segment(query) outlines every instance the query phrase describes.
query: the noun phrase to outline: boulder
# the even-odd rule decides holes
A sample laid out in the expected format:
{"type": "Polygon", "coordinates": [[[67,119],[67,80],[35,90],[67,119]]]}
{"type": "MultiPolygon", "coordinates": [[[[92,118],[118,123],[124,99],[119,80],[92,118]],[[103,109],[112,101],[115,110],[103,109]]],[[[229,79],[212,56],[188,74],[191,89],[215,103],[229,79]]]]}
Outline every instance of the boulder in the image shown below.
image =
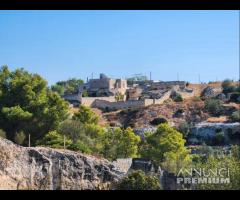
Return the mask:
{"type": "Polygon", "coordinates": [[[220,87],[216,87],[218,88],[208,86],[208,87],[205,88],[202,92],[201,96],[206,99],[209,98],[215,97],[220,94],[222,93],[222,88],[220,87]]]}

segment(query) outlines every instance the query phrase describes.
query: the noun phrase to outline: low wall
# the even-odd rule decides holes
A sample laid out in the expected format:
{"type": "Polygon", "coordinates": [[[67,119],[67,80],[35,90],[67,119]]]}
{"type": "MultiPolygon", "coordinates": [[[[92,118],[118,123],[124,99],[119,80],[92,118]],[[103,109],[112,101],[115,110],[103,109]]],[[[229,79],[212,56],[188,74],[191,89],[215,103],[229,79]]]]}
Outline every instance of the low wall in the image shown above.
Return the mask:
{"type": "Polygon", "coordinates": [[[136,100],[132,100],[115,102],[113,101],[111,102],[107,100],[103,99],[95,99],[91,104],[91,106],[97,108],[104,109],[108,108],[110,110],[117,110],[122,109],[137,108],[147,106],[155,104],[161,104],[170,97],[171,91],[167,91],[169,92],[164,93],[162,97],[159,99],[152,99],[136,100]]]}
{"type": "Polygon", "coordinates": [[[62,96],[65,100],[70,101],[76,101],[80,102],[81,96],[80,94],[67,94],[69,95],[64,95],[62,96]]]}
{"type": "Polygon", "coordinates": [[[164,93],[162,97],[159,99],[154,99],[153,105],[154,104],[161,104],[166,100],[170,98],[171,92],[172,91],[167,91],[169,92],[164,93]]]}
{"type": "Polygon", "coordinates": [[[109,96],[111,97],[82,97],[81,100],[81,104],[87,106],[91,107],[94,106],[96,100],[106,101],[111,103],[112,102],[116,102],[116,100],[114,96],[109,96]]]}
{"type": "Polygon", "coordinates": [[[114,102],[110,102],[105,100],[101,100],[97,99],[97,101],[96,99],[92,105],[92,107],[100,108],[101,109],[105,109],[107,108],[111,110],[116,110],[123,109],[134,108],[138,107],[145,106],[144,100],[134,100],[124,101],[114,102]]]}
{"type": "Polygon", "coordinates": [[[195,95],[194,91],[177,91],[177,93],[179,93],[182,97],[183,99],[187,99],[195,96],[195,95]]]}

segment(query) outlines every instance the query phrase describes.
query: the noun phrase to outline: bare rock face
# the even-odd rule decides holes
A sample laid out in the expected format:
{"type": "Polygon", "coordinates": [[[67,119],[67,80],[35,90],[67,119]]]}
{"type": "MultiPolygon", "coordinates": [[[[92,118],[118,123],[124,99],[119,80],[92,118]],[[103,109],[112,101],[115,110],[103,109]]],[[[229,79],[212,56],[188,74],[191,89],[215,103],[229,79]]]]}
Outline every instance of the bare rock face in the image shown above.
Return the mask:
{"type": "Polygon", "coordinates": [[[31,147],[33,148],[22,147],[15,144],[8,140],[0,138],[0,189],[9,189],[14,190],[18,189],[55,190],[59,189],[64,190],[69,190],[67,189],[75,190],[88,189],[92,190],[97,189],[109,189],[111,184],[120,180],[125,174],[124,172],[119,169],[109,161],[80,153],[66,150],[58,150],[42,147],[31,147]]]}

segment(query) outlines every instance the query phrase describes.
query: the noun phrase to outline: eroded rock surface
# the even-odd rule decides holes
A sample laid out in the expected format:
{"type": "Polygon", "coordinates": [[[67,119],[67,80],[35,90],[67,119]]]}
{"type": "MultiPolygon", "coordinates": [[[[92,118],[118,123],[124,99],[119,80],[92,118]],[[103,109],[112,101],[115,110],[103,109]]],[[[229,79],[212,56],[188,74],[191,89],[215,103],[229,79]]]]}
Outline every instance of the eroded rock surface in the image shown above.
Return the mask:
{"type": "Polygon", "coordinates": [[[69,189],[77,189],[75,190],[88,189],[92,190],[97,189],[109,189],[111,184],[118,181],[126,174],[106,159],[102,159],[76,152],[65,150],[59,150],[42,147],[31,147],[33,148],[22,147],[15,144],[8,140],[0,138],[0,189],[34,189],[53,190],[60,189],[64,190],[69,189]]]}

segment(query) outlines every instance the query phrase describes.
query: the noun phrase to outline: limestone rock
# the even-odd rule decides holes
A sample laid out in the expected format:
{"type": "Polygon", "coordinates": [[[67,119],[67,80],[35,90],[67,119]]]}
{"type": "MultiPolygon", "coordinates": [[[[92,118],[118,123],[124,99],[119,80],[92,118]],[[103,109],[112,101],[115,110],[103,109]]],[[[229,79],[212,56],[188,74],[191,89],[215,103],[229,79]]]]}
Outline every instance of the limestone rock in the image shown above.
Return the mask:
{"type": "Polygon", "coordinates": [[[216,88],[208,86],[208,87],[205,88],[202,93],[201,96],[205,98],[205,99],[208,98],[214,97],[222,93],[222,88],[220,87],[216,88]]]}
{"type": "Polygon", "coordinates": [[[60,189],[64,190],[69,189],[74,189],[79,190],[84,189],[88,189],[92,190],[97,189],[108,189],[111,183],[117,182],[123,177],[125,173],[119,169],[112,163],[104,159],[102,159],[76,152],[65,150],[59,150],[42,147],[31,147],[31,148],[19,146],[6,139],[0,138],[0,189],[31,189],[53,190],[60,189]]]}

